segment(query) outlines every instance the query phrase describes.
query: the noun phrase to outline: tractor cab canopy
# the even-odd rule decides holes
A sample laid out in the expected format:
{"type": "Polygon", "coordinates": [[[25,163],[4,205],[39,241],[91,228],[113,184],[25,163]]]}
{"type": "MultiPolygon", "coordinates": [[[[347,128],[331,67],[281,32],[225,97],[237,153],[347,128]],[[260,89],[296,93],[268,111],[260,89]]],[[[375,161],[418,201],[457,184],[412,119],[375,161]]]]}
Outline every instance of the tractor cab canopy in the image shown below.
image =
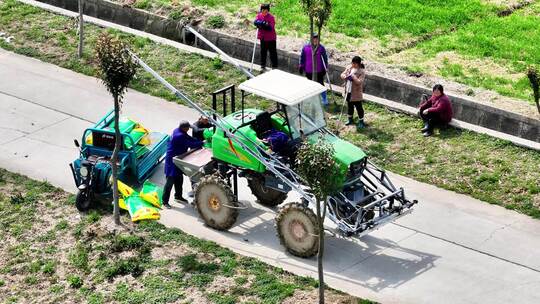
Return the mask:
{"type": "Polygon", "coordinates": [[[243,82],[239,87],[242,91],[254,94],[276,102],[281,105],[281,109],[285,112],[286,118],[290,127],[291,135],[293,139],[300,137],[302,134],[308,135],[326,126],[324,118],[324,112],[322,108],[322,98],[321,94],[327,89],[318,83],[299,76],[278,70],[273,70],[243,82]]]}

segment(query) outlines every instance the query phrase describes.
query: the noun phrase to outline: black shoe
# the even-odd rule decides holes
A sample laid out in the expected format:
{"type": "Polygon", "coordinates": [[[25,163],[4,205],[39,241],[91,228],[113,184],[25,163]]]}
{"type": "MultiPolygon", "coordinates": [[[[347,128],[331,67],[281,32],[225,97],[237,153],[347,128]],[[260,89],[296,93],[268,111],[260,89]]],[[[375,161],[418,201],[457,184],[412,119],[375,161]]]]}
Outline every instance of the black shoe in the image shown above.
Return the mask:
{"type": "Polygon", "coordinates": [[[188,201],[182,197],[178,198],[175,198],[175,202],[180,203],[184,203],[184,204],[188,203],[188,201]]]}
{"type": "Polygon", "coordinates": [[[433,135],[433,132],[429,130],[428,130],[424,132],[423,135],[424,137],[428,137],[433,135]]]}
{"type": "Polygon", "coordinates": [[[347,126],[352,125],[354,125],[354,120],[353,119],[349,119],[347,123],[346,124],[347,126]]]}
{"type": "Polygon", "coordinates": [[[171,205],[167,204],[169,203],[164,203],[163,206],[164,207],[168,209],[171,209],[172,208],[171,205]]]}

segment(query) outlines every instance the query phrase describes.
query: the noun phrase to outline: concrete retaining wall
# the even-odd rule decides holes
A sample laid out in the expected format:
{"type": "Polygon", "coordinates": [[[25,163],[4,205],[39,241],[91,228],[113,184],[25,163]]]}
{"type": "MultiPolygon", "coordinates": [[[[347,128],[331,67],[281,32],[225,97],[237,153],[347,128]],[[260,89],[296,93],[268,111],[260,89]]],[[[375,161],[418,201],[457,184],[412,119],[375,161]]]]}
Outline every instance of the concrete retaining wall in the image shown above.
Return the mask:
{"type": "MultiPolygon", "coordinates": [[[[194,45],[202,49],[211,50],[208,46],[196,41],[192,34],[183,34],[182,28],[179,22],[167,19],[144,11],[123,6],[103,0],[85,0],[84,14],[129,27],[169,39],[194,45]]],[[[448,95],[452,101],[456,119],[533,141],[540,142],[540,121],[509,112],[460,97],[448,95]]],[[[365,87],[365,92],[372,95],[411,106],[417,106],[422,94],[430,94],[432,90],[398,81],[374,75],[368,75],[365,87]]],[[[240,60],[251,61],[253,42],[226,35],[207,29],[200,28],[199,32],[229,55],[240,60]]],[[[299,58],[299,54],[278,50],[278,58],[280,69],[291,72],[296,74],[299,58]]],[[[45,3],[73,11],[78,11],[77,0],[37,0],[45,3]]],[[[330,64],[330,76],[332,83],[341,84],[339,76],[344,67],[330,64]]],[[[258,51],[254,60],[259,61],[258,51]]]]}

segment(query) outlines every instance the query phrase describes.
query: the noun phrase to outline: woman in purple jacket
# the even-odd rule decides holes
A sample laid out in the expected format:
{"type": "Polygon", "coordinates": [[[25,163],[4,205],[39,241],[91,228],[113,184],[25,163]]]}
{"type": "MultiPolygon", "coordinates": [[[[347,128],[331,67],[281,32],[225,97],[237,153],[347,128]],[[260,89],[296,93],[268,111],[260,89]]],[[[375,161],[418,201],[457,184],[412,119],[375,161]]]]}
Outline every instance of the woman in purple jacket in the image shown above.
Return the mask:
{"type": "MultiPolygon", "coordinates": [[[[315,74],[316,72],[316,81],[322,85],[324,85],[324,78],[326,74],[328,63],[328,59],[326,50],[322,44],[320,44],[319,38],[317,33],[313,33],[311,43],[307,43],[303,48],[301,52],[299,68],[299,73],[301,74],[305,73],[307,78],[311,80],[313,79],[314,68],[312,52],[312,44],[318,47],[315,55],[316,67],[315,74]]],[[[323,92],[322,96],[323,100],[323,105],[327,106],[328,104],[326,92],[323,92]]]]}
{"type": "Polygon", "coordinates": [[[444,93],[443,85],[437,84],[433,88],[433,94],[428,100],[426,96],[421,103],[419,109],[419,116],[424,122],[424,128],[421,130],[424,136],[431,136],[435,127],[438,126],[445,126],[451,121],[453,114],[451,103],[448,97],[444,93]]]}
{"type": "Polygon", "coordinates": [[[273,68],[278,68],[278,62],[276,46],[276,41],[277,37],[275,29],[275,20],[274,16],[269,13],[270,8],[270,4],[262,4],[261,9],[254,22],[254,24],[258,29],[258,37],[256,37],[260,40],[261,50],[260,56],[261,62],[261,67],[264,71],[266,69],[266,65],[267,53],[270,52],[270,58],[273,68]]]}

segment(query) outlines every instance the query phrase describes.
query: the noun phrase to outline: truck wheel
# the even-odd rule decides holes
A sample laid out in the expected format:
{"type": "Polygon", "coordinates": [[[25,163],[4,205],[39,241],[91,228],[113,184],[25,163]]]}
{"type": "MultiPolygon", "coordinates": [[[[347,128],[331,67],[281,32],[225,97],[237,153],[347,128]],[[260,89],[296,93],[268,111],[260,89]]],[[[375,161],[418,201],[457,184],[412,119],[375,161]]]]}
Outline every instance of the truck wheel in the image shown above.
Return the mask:
{"type": "Polygon", "coordinates": [[[88,191],[81,191],[79,190],[76,195],[75,202],[76,207],[80,212],[84,212],[90,209],[90,208],[92,204],[92,200],[90,196],[88,191]]]}
{"type": "Polygon", "coordinates": [[[282,203],[287,197],[287,193],[281,192],[264,186],[264,177],[256,175],[248,179],[248,185],[251,190],[252,194],[257,198],[257,202],[262,205],[269,207],[274,207],[282,203]]]}
{"type": "Polygon", "coordinates": [[[286,248],[288,252],[296,256],[306,258],[314,256],[318,252],[319,242],[319,231],[317,222],[317,218],[313,211],[299,203],[289,203],[283,206],[276,217],[276,225],[278,236],[282,245],[286,248]]]}
{"type": "Polygon", "coordinates": [[[215,229],[222,230],[227,230],[233,226],[238,216],[238,205],[234,198],[233,192],[224,180],[214,175],[213,175],[203,177],[197,185],[195,193],[194,200],[197,209],[200,216],[207,225],[215,229]]]}

